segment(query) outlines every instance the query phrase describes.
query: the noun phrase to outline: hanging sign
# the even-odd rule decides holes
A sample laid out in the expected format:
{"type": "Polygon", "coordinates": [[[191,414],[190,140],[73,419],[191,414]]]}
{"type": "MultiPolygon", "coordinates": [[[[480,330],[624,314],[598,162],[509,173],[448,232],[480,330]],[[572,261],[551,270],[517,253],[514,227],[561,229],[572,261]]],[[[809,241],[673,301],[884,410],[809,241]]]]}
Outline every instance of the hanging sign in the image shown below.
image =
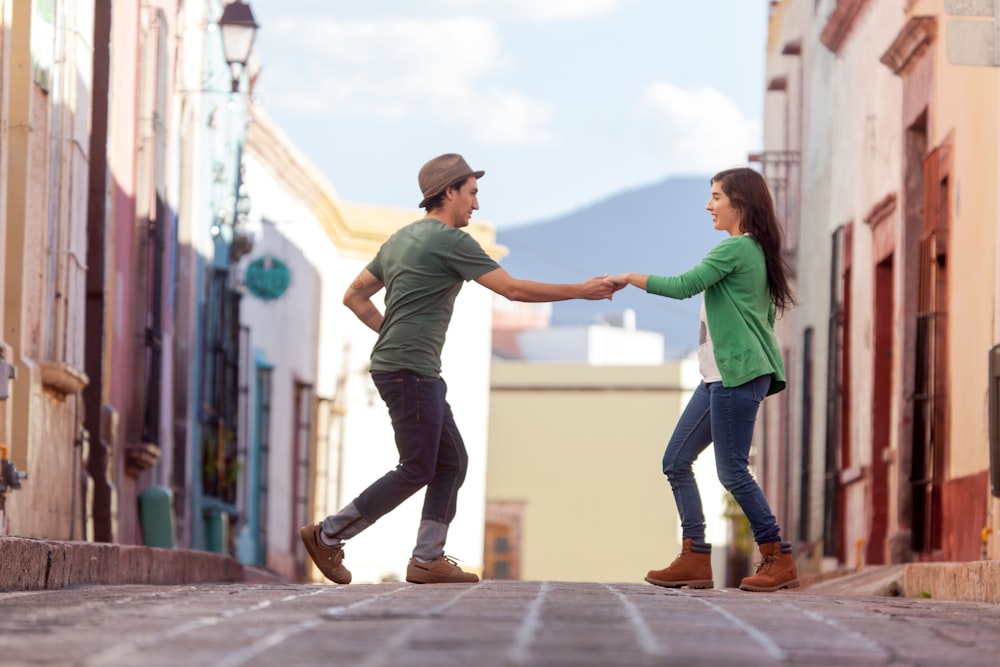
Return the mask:
{"type": "Polygon", "coordinates": [[[283,295],[290,283],[290,274],[287,266],[279,259],[269,256],[256,259],[250,263],[245,273],[244,282],[251,294],[263,300],[274,300],[283,295]]]}

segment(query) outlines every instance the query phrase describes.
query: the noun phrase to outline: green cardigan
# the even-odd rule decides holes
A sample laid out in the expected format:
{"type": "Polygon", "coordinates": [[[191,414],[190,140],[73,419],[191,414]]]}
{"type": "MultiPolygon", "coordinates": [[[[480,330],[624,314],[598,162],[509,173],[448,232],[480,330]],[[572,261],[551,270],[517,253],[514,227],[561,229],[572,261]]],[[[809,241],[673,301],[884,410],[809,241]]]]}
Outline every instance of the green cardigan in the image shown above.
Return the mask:
{"type": "Polygon", "coordinates": [[[648,293],[679,299],[685,299],[703,292],[706,313],[717,365],[725,387],[738,386],[765,374],[772,376],[768,395],[782,391],[786,386],[783,362],[774,333],[775,309],[768,289],[764,254],[758,243],[748,235],[730,236],[713,248],[697,266],[678,276],[649,276],[646,288],[648,293]]]}

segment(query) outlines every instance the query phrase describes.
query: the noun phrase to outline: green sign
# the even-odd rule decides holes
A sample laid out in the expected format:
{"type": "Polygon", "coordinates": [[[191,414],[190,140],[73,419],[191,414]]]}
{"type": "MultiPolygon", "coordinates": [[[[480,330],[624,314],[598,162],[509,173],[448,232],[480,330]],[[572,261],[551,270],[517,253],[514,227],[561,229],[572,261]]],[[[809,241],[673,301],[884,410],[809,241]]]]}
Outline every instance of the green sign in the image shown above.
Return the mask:
{"type": "Polygon", "coordinates": [[[290,274],[287,266],[279,259],[272,257],[262,257],[251,262],[245,273],[244,282],[251,294],[263,300],[274,300],[280,297],[288,288],[290,281],[290,274]]]}

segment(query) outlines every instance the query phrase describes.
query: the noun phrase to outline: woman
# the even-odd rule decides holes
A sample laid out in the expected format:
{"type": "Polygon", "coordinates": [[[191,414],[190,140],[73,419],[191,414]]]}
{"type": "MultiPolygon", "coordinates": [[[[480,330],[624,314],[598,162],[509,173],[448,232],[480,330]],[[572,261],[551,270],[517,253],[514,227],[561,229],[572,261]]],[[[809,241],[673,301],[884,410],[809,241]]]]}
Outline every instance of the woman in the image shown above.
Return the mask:
{"type": "Polygon", "coordinates": [[[746,514],[762,557],[755,575],[742,579],[740,589],[767,592],[799,586],[790,544],[781,541],[779,526],[761,489],[748,470],[749,451],[759,404],[767,396],[785,388],[783,363],[773,331],[775,312],[794,304],[781,251],[781,236],[768,187],[762,175],[747,167],[721,171],[711,179],[711,196],[705,208],[712,214],[714,227],[731,235],[715,247],[696,267],[678,276],[656,276],[628,273],[610,277],[618,285],[630,284],[657,295],[681,299],[705,292],[700,320],[699,361],[703,379],[685,409],[668,444],[663,459],[663,471],[670,483],[682,523],[682,552],[668,568],[650,571],[645,579],[652,584],[669,587],[712,588],[711,545],[705,542],[705,521],[699,492],[692,470],[694,460],[710,443],[714,443],[718,477],[746,514]]]}

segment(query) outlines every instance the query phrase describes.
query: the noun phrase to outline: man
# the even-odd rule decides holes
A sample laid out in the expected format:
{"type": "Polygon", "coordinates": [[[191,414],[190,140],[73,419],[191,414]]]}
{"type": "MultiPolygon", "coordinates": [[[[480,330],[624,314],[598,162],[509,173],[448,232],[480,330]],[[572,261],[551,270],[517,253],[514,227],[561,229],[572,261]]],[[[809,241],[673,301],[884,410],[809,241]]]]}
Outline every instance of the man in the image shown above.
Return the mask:
{"type": "Polygon", "coordinates": [[[299,533],[311,558],[326,577],[341,585],[351,582],[351,574],[343,564],[343,544],[426,485],[417,542],[407,568],[406,581],[413,583],[475,583],[479,576],[462,570],[444,551],[448,528],[456,513],[457,493],[464,480],[468,461],[466,449],[446,399],[446,385],[441,376],[441,352],[457,295],[465,281],[474,280],[507,299],[528,302],[548,302],[572,299],[610,299],[617,287],[602,276],[574,284],[554,284],[515,279],[487,254],[473,237],[462,231],[478,207],[478,180],[485,172],[472,170],[460,154],[440,155],[426,163],[417,175],[427,216],[404,227],[391,236],[347,290],[343,302],[365,324],[378,334],[370,362],[371,376],[387,407],[392,421],[399,458],[398,466],[373,483],[348,505],[319,523],[302,527],[299,533]],[[385,287],[385,314],[378,311],[371,298],[385,287]]]}

